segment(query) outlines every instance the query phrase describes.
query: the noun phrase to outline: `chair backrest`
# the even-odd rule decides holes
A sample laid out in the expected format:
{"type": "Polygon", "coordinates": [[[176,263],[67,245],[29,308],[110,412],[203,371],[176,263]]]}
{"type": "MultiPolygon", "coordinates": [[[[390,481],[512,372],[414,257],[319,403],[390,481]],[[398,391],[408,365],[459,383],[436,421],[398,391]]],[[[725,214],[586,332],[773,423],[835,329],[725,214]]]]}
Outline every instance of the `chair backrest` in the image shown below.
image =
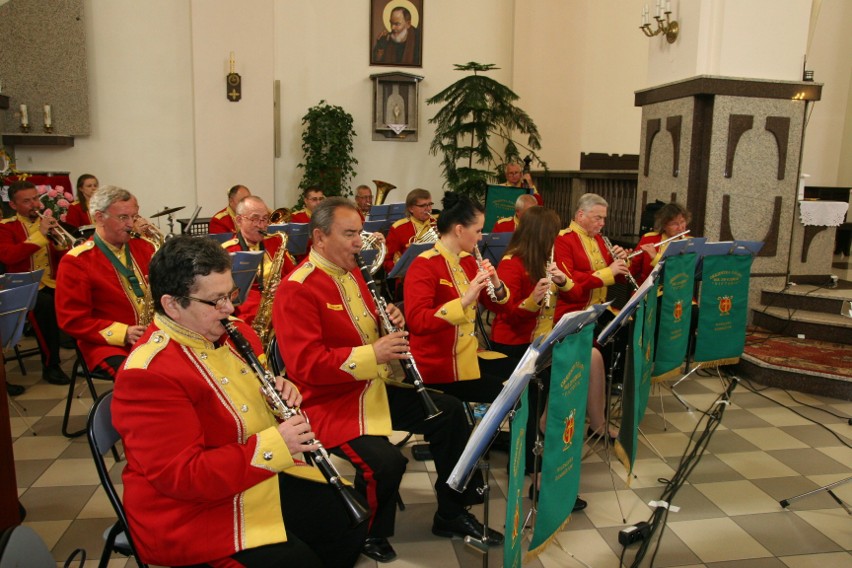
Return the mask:
{"type": "MultiPolygon", "coordinates": [[[[40,284],[45,269],[40,269],[32,272],[10,273],[6,273],[5,288],[14,288],[28,285],[33,283],[40,284]]],[[[30,311],[34,309],[37,298],[37,294],[33,296],[33,297],[28,308],[30,311]]]]}
{"type": "Polygon", "coordinates": [[[0,568],[17,568],[25,566],[31,568],[56,568],[56,562],[47,546],[37,533],[30,526],[18,525],[6,530],[0,539],[0,568]]]}
{"type": "Polygon", "coordinates": [[[5,349],[18,343],[22,335],[27,313],[38,292],[38,283],[30,283],[19,287],[0,290],[0,348],[5,349]]]}
{"type": "Polygon", "coordinates": [[[120,435],[113,426],[111,415],[111,405],[113,394],[110,390],[100,397],[95,403],[89,415],[87,430],[87,437],[101,483],[114,510],[119,520],[120,525],[125,534],[131,552],[140,566],[144,566],[137,553],[130,536],[127,519],[121,500],[111,480],[108,468],[103,456],[114,447],[120,439],[120,435]]]}

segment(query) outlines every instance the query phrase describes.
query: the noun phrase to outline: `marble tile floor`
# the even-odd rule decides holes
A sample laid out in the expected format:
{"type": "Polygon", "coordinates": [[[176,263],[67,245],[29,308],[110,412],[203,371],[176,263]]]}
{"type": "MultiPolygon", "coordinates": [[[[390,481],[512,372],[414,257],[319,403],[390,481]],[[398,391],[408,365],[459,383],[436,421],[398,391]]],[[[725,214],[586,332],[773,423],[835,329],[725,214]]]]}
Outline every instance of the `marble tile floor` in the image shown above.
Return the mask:
{"type": "MultiPolygon", "coordinates": [[[[852,518],[825,491],[795,502],[785,511],[778,501],[852,476],[852,428],[846,420],[815,409],[852,416],[852,403],[797,393],[795,402],[784,392],[773,388],[756,395],[741,384],[733,391],[732,402],[701,461],[673,501],[681,510],[670,513],[654,566],[667,567],[819,568],[852,566],[852,518]]],[[[29,387],[15,401],[26,408],[24,419],[10,410],[19,497],[28,511],[25,523],[38,532],[52,551],[59,567],[76,547],[86,548],[90,565],[95,565],[103,547],[102,532],[114,521],[113,512],[99,484],[85,438],[66,439],[59,432],[68,388],[46,384],[38,379],[38,360],[28,359],[29,374],[23,377],[13,361],[5,364],[9,381],[29,387]],[[38,435],[26,429],[29,422],[38,435]]],[[[580,493],[590,506],[577,514],[544,553],[526,566],[553,568],[590,566],[596,568],[618,567],[621,548],[616,539],[625,517],[629,525],[650,518],[648,502],[658,498],[663,487],[659,479],[671,477],[701,412],[685,408],[664,388],[661,397],[653,393],[645,417],[633,482],[627,487],[624,468],[613,460],[611,477],[604,447],[590,448],[583,460],[580,493]]],[[[399,556],[392,566],[482,567],[482,555],[459,540],[434,537],[430,530],[434,506],[434,464],[411,460],[400,492],[407,508],[397,515],[396,534],[391,540],[399,556]]],[[[492,488],[490,514],[492,526],[503,527],[507,481],[506,454],[491,453],[492,488]]],[[[693,407],[704,410],[723,389],[718,377],[691,377],[678,387],[678,393],[693,407]]],[[[72,429],[81,426],[92,402],[81,387],[82,397],[74,400],[72,429]]],[[[840,498],[852,504],[852,482],[835,488],[840,498]]],[[[487,565],[502,566],[502,551],[492,548],[487,565]]],[[[135,566],[134,562],[114,554],[109,567],[135,566]]],[[[361,556],[357,568],[377,567],[376,562],[361,556]]],[[[113,465],[113,477],[119,482],[123,461],[113,465]]],[[[98,392],[105,392],[111,385],[96,380],[98,392]]],[[[70,370],[73,354],[66,351],[65,369],[70,370]]],[[[625,559],[632,562],[635,546],[628,549],[625,559]]],[[[642,565],[649,567],[650,553],[642,565]]],[[[482,507],[474,510],[481,519],[482,507]]]]}

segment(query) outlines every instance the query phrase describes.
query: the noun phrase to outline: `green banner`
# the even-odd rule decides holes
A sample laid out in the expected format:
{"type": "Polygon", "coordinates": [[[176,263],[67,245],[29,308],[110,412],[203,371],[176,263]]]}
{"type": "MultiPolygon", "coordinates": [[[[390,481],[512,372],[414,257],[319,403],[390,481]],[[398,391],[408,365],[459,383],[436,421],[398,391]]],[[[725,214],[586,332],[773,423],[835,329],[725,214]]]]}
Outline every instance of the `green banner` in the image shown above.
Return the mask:
{"type": "Polygon", "coordinates": [[[517,409],[512,417],[511,426],[511,439],[509,477],[505,525],[506,531],[503,552],[504,558],[503,567],[520,567],[522,563],[523,524],[525,520],[522,504],[523,500],[523,490],[525,478],[525,453],[527,422],[529,413],[528,396],[529,385],[523,392],[517,409]]]}
{"type": "Polygon", "coordinates": [[[700,305],[694,361],[708,367],[737,363],[744,349],[748,308],[749,279],[752,260],[752,255],[719,255],[703,257],[703,277],[700,295],[700,305]]]}
{"type": "Polygon", "coordinates": [[[695,252],[670,257],[664,260],[662,283],[663,289],[659,313],[659,323],[657,343],[665,347],[656,351],[653,377],[654,381],[662,381],[680,373],[681,367],[685,359],[688,347],[694,285],[694,277],[696,257],[695,252]]]}
{"type": "Polygon", "coordinates": [[[489,185],[486,194],[484,227],[483,232],[487,233],[491,231],[497,219],[504,217],[510,217],[514,215],[514,208],[515,202],[520,195],[526,193],[528,190],[516,187],[495,185],[489,185]]]}
{"type": "Polygon", "coordinates": [[[537,556],[568,522],[578,493],[589,377],[593,330],[595,326],[587,326],[578,333],[570,335],[554,347],[542,465],[541,488],[536,520],[532,540],[524,560],[528,562],[537,556]]]}

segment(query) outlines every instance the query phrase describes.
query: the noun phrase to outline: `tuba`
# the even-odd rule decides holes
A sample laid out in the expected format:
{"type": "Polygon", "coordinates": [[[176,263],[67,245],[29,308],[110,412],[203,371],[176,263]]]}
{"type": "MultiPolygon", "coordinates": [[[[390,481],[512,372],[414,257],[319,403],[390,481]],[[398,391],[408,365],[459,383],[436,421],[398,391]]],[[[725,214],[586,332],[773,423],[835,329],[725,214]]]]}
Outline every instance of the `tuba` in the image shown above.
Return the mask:
{"type": "Polygon", "coordinates": [[[379,180],[373,180],[373,182],[376,186],[376,197],[373,202],[374,205],[382,205],[386,198],[388,193],[392,190],[396,188],[396,186],[392,184],[379,180]]]}
{"type": "Polygon", "coordinates": [[[271,214],[269,220],[269,224],[279,224],[288,223],[290,220],[292,212],[290,209],[282,207],[274,210],[271,214]]]}

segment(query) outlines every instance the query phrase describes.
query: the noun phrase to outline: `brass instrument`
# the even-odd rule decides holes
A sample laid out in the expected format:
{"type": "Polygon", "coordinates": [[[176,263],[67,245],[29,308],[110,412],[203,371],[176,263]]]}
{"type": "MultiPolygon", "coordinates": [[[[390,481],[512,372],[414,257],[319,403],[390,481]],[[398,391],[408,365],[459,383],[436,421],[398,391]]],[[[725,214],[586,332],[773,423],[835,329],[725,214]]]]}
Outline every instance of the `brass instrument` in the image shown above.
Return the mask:
{"type": "Polygon", "coordinates": [[[376,186],[376,196],[373,202],[374,205],[382,205],[385,200],[387,195],[391,190],[396,188],[396,186],[386,182],[379,180],[373,180],[373,182],[376,186]]]}
{"type": "Polygon", "coordinates": [[[430,218],[428,223],[415,233],[415,234],[410,240],[410,244],[430,244],[435,243],[439,240],[439,236],[435,226],[435,219],[430,218]]]}
{"type": "MultiPolygon", "coordinates": [[[[61,225],[58,219],[56,219],[57,224],[48,231],[47,235],[56,247],[60,249],[69,249],[85,242],[86,238],[76,238],[67,230],[61,225]]],[[[41,219],[47,218],[39,211],[36,212],[41,219]]]]}
{"type": "Polygon", "coordinates": [[[370,274],[375,274],[383,264],[387,251],[386,243],[381,239],[377,238],[376,234],[363,231],[360,234],[362,241],[361,251],[378,250],[375,258],[369,267],[370,274]]]}
{"type": "MultiPolygon", "coordinates": [[[[487,292],[489,296],[492,301],[497,302],[498,300],[496,296],[495,286],[494,285],[490,278],[488,278],[486,286],[487,292]]],[[[479,270],[482,271],[484,270],[483,265],[483,260],[478,246],[475,246],[473,250],[474,255],[476,259],[477,265],[479,270]]]]}
{"type": "MultiPolygon", "coordinates": [[[[601,235],[605,245],[608,251],[613,259],[617,259],[616,255],[615,255],[613,246],[611,242],[608,237],[601,235]]],[[[625,275],[627,280],[634,288],[634,290],[638,290],[639,286],[634,278],[628,269],[625,275]]]]}
{"type": "MultiPolygon", "coordinates": [[[[543,303],[543,307],[546,309],[550,307],[550,302],[552,294],[552,285],[553,284],[549,285],[544,297],[543,303]]],[[[555,247],[552,246],[550,254],[545,269],[545,275],[547,275],[547,270],[550,265],[554,262],[554,251],[555,247]]]]}
{"type": "Polygon", "coordinates": [[[134,225],[134,229],[139,228],[139,230],[130,232],[131,236],[135,238],[141,238],[146,240],[151,243],[156,251],[162,246],[166,239],[166,238],[160,230],[148,220],[140,216],[134,225]]]}
{"type": "MultiPolygon", "coordinates": [[[[221,322],[242,358],[250,365],[261,385],[261,391],[271,408],[273,413],[281,420],[286,420],[298,414],[303,414],[299,408],[289,407],[281,397],[275,386],[275,378],[268,370],[264,368],[248,341],[230,320],[224,318],[221,322]]],[[[352,522],[353,527],[358,525],[370,518],[370,510],[365,507],[352,487],[344,483],[340,474],[332,462],[327,451],[318,440],[314,439],[307,442],[308,445],[317,445],[318,449],[310,453],[314,463],[331,486],[336,489],[352,522]]]]}
{"type": "Polygon", "coordinates": [[[146,283],[144,290],[144,295],[142,309],[139,318],[138,325],[147,327],[153,320],[155,311],[153,299],[151,294],[150,285],[146,283]]]}
{"type": "MultiPolygon", "coordinates": [[[[407,379],[414,385],[423,405],[427,421],[441,414],[442,410],[438,409],[427,390],[411,353],[409,351],[407,358],[401,359],[400,363],[407,379]]],[[[378,292],[371,273],[361,257],[356,253],[355,258],[375,304],[383,328],[386,333],[392,333],[400,331],[391,321],[387,312],[387,303],[378,292]]]]}
{"type": "Polygon", "coordinates": [[[274,210],[270,215],[269,222],[271,224],[278,224],[289,223],[292,213],[290,209],[283,207],[274,210]]]}
{"type": "MultiPolygon", "coordinates": [[[[280,238],[281,242],[272,260],[268,276],[263,285],[259,306],[252,327],[259,337],[265,351],[271,340],[271,322],[274,293],[281,278],[282,268],[286,257],[288,236],[286,233],[277,233],[270,236],[280,238]]],[[[269,234],[261,231],[265,237],[269,234]]]]}

